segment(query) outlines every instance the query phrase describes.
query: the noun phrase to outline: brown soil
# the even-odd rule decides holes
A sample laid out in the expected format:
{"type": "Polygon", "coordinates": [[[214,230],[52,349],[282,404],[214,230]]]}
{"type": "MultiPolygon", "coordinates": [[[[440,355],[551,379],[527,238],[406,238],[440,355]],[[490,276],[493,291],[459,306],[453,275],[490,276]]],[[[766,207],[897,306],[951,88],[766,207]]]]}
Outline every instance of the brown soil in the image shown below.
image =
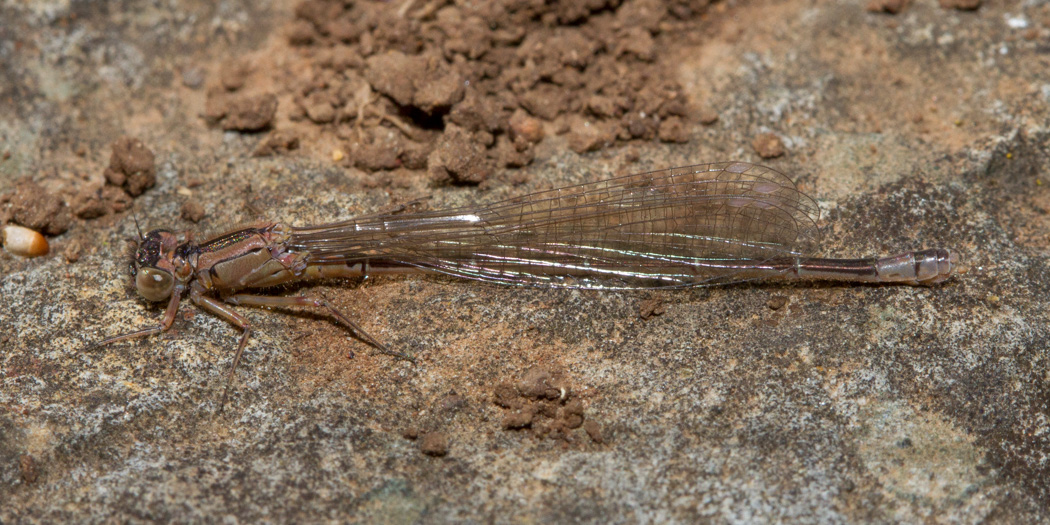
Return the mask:
{"type": "Polygon", "coordinates": [[[154,153],[139,140],[131,137],[121,137],[111,145],[112,152],[109,165],[103,172],[104,180],[93,182],[86,180],[57,192],[53,192],[27,178],[15,186],[13,191],[0,195],[1,215],[0,222],[13,222],[49,235],[58,235],[67,231],[72,224],[73,216],[86,220],[124,211],[130,207],[133,198],[140,195],[157,183],[154,153]]]}
{"type": "MultiPolygon", "coordinates": [[[[199,89],[205,89],[199,115],[202,123],[228,132],[266,133],[253,153],[257,156],[284,155],[299,150],[305,139],[310,145],[306,155],[324,151],[335,163],[372,172],[405,168],[426,171],[433,181],[478,185],[501,169],[526,166],[534,159],[534,146],[550,134],[565,134],[568,146],[580,154],[635,140],[682,143],[688,140],[694,120],[712,124],[719,116],[708,108],[690,109],[670,65],[654,51],[693,29],[708,7],[710,0],[664,2],[655,0],[624,3],[618,0],[542,3],[519,0],[461,5],[441,1],[348,3],[326,0],[306,0],[294,8],[294,20],[281,30],[285,36],[257,51],[211,63],[194,63],[182,69],[181,83],[191,107],[199,89]]],[[[110,145],[111,155],[102,178],[80,171],[98,169],[76,159],[77,170],[40,188],[30,182],[0,196],[4,222],[12,221],[54,236],[67,230],[72,216],[89,220],[130,209],[133,199],[157,183],[153,150],[137,137],[122,137],[110,145]]],[[[193,223],[203,218],[203,209],[183,209],[183,218],[193,223]]],[[[73,144],[77,158],[89,157],[84,144],[73,144]]]]}
{"type": "Polygon", "coordinates": [[[404,167],[427,170],[435,180],[474,184],[484,181],[500,168],[524,166],[533,160],[533,145],[550,133],[567,133],[570,147],[580,153],[631,140],[686,141],[691,127],[683,119],[691,112],[671,71],[655,52],[706,10],[709,1],[679,2],[646,1],[623,4],[616,0],[543,3],[515,0],[461,5],[444,2],[353,3],[307,0],[295,8],[295,21],[286,29],[287,43],[297,54],[297,74],[279,76],[271,94],[258,94],[250,71],[268,69],[265,56],[245,57],[228,65],[210,88],[205,117],[225,129],[258,130],[273,126],[280,135],[263,140],[260,155],[295,149],[287,128],[317,128],[306,132],[334,135],[349,154],[342,161],[369,172],[404,167]],[[291,105],[274,118],[274,94],[291,105]]]}
{"type": "Polygon", "coordinates": [[[575,441],[574,430],[583,427],[584,432],[596,443],[602,443],[600,428],[596,422],[588,420],[585,425],[584,408],[581,400],[574,396],[567,377],[563,372],[550,370],[543,367],[537,367],[529,370],[521,380],[514,384],[504,382],[495,386],[493,392],[493,403],[507,411],[500,425],[507,430],[527,430],[537,437],[546,437],[571,442],[575,441]]]}

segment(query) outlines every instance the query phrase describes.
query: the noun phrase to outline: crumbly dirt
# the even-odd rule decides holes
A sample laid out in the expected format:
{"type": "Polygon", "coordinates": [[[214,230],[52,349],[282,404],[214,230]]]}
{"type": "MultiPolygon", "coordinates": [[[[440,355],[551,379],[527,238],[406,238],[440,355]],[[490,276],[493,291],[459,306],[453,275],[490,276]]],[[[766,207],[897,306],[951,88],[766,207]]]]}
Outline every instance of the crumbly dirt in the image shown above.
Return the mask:
{"type": "Polygon", "coordinates": [[[441,457],[448,454],[450,445],[448,436],[444,433],[439,431],[435,431],[423,435],[420,441],[420,449],[423,454],[436,457],[441,457]]]}
{"type": "Polygon", "coordinates": [[[187,221],[194,223],[198,223],[205,217],[206,211],[204,207],[199,202],[193,201],[186,201],[180,208],[180,216],[187,221]]]}
{"type": "Polygon", "coordinates": [[[274,131],[259,143],[253,154],[255,156],[262,156],[281,155],[286,154],[298,149],[300,144],[300,139],[295,133],[287,131],[274,131]]]}
{"type": "Polygon", "coordinates": [[[223,130],[232,131],[255,132],[266,130],[272,126],[277,109],[277,99],[273,94],[237,95],[230,95],[219,92],[214,92],[210,94],[202,117],[212,124],[217,125],[223,130]]]}
{"type": "Polygon", "coordinates": [[[69,229],[72,219],[67,206],[58,196],[48,192],[36,183],[28,180],[24,180],[16,186],[13,192],[0,199],[0,202],[6,202],[5,214],[9,216],[11,221],[15,223],[48,235],[58,235],[69,229]]]}
{"type": "MultiPolygon", "coordinates": [[[[678,2],[598,0],[584,3],[567,1],[542,4],[518,0],[466,4],[443,2],[343,2],[311,0],[297,4],[294,20],[284,31],[298,61],[298,75],[279,78],[272,91],[291,94],[286,119],[337,137],[349,155],[346,162],[366,171],[391,170],[402,166],[427,170],[434,180],[470,184],[480,183],[500,169],[528,165],[535,156],[533,145],[550,133],[566,133],[571,149],[583,153],[634,140],[656,140],[679,143],[689,139],[691,110],[666,61],[655,51],[673,40],[708,9],[708,1],[678,2]]],[[[211,89],[205,117],[229,130],[229,94],[251,86],[250,67],[242,61],[227,67],[211,89]]],[[[279,131],[290,125],[279,117],[273,124],[279,131]]]]}
{"type": "Polygon", "coordinates": [[[639,317],[644,320],[648,319],[654,316],[658,316],[666,313],[666,298],[658,295],[656,296],[650,297],[642,301],[639,306],[639,317]]]}
{"type": "MultiPolygon", "coordinates": [[[[502,429],[528,431],[533,437],[556,439],[571,443],[577,441],[575,430],[585,424],[585,413],[582,401],[575,397],[566,374],[560,371],[553,371],[544,367],[538,367],[527,370],[523,378],[515,383],[504,382],[496,385],[493,390],[492,403],[507,411],[501,422],[502,429]]],[[[589,424],[584,430],[592,441],[599,444],[603,442],[599,425],[591,420],[586,420],[589,424]]]]}
{"type": "Polygon", "coordinates": [[[752,142],[752,146],[757,154],[764,159],[768,159],[780,157],[786,153],[785,147],[780,137],[773,133],[764,133],[755,137],[752,142]]]}
{"type": "MultiPolygon", "coordinates": [[[[90,220],[126,211],[132,207],[134,199],[155,186],[157,181],[156,159],[152,150],[142,141],[134,137],[122,136],[108,146],[110,152],[108,163],[93,176],[81,171],[84,163],[77,161],[78,167],[71,177],[43,176],[40,183],[29,177],[17,182],[12,190],[0,194],[0,223],[13,222],[51,236],[59,235],[69,230],[75,220],[90,220]]],[[[76,143],[71,146],[75,157],[84,158],[88,154],[83,143],[76,143]]]]}
{"type": "Polygon", "coordinates": [[[131,137],[122,137],[112,144],[112,153],[109,167],[103,172],[106,179],[111,185],[123,188],[130,196],[134,197],[139,195],[156,184],[156,170],[154,153],[139,140],[131,137]]]}

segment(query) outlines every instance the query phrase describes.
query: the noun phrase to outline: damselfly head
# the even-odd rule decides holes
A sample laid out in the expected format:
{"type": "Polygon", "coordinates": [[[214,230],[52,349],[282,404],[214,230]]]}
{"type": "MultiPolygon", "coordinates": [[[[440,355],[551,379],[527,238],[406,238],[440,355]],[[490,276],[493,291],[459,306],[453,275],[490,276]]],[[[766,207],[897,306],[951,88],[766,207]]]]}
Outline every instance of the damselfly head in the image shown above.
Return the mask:
{"type": "Polygon", "coordinates": [[[147,233],[143,238],[135,254],[134,265],[135,283],[137,292],[146,300],[156,302],[165,300],[170,297],[175,283],[172,260],[175,249],[178,243],[175,234],[167,230],[154,230],[147,233]]]}

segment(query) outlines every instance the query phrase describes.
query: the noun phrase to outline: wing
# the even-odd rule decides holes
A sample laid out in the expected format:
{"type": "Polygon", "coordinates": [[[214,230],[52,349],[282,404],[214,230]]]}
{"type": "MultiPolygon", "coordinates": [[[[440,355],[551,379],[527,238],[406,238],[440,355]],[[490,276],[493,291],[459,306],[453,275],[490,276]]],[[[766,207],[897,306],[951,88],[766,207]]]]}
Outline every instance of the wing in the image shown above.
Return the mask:
{"type": "Polygon", "coordinates": [[[740,267],[774,258],[814,253],[819,242],[816,202],[798,190],[791,180],[770,168],[739,162],[690,166],[637,174],[536,193],[480,207],[406,214],[373,216],[339,223],[294,229],[290,242],[291,248],[309,252],[309,262],[321,264],[368,260],[381,260],[467,278],[511,284],[556,287],[623,289],[718,284],[743,279],[740,267]]]}

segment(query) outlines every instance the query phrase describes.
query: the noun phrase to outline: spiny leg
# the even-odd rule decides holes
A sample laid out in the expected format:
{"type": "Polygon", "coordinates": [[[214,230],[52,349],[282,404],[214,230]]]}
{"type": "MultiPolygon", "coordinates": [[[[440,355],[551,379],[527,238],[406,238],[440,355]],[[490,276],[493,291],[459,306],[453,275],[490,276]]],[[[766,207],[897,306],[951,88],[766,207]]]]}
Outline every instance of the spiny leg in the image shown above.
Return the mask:
{"type": "Polygon", "coordinates": [[[331,305],[327,300],[303,296],[267,296],[247,294],[235,294],[225,298],[226,302],[237,305],[272,307],[287,307],[300,306],[324,308],[340,322],[349,328],[359,337],[376,348],[382,353],[410,361],[415,362],[413,357],[403,353],[391,350],[371,336],[358,325],[331,305]]]}
{"type": "Polygon", "coordinates": [[[221,412],[224,406],[238,365],[252,331],[249,320],[221,302],[204,294],[201,288],[195,284],[191,289],[191,300],[200,307],[216,315],[241,328],[243,332],[232,364],[228,373],[223,395],[220,404],[219,411],[221,412]]]}

